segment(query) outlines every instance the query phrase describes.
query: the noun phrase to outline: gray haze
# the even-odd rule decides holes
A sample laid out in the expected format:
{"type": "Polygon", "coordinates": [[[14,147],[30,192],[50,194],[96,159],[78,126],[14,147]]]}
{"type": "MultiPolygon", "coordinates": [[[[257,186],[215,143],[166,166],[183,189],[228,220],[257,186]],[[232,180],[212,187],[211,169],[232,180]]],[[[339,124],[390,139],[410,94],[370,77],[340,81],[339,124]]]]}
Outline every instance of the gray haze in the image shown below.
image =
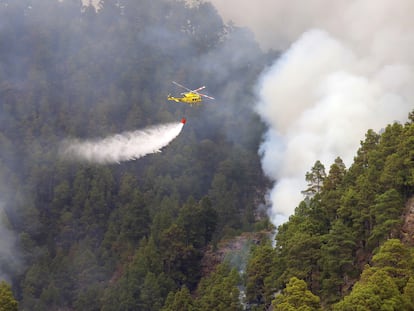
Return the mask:
{"type": "Polygon", "coordinates": [[[5,209],[5,203],[0,201],[0,237],[1,235],[0,244],[0,280],[5,280],[10,283],[11,279],[11,274],[16,271],[19,271],[22,265],[22,262],[20,257],[20,253],[17,246],[17,238],[12,230],[10,230],[10,224],[5,209]]]}
{"type": "Polygon", "coordinates": [[[225,20],[233,20],[236,25],[251,27],[263,48],[271,48],[284,51],[283,56],[264,72],[257,84],[258,99],[256,109],[269,128],[260,149],[263,169],[276,183],[270,194],[272,205],[271,216],[275,224],[280,224],[289,216],[302,198],[300,191],[306,188],[305,175],[317,160],[321,160],[328,169],[336,156],[341,156],[346,164],[350,165],[361,140],[368,129],[377,131],[395,120],[404,122],[412,108],[414,73],[414,38],[412,13],[414,9],[414,2],[410,0],[391,1],[387,0],[330,1],[326,0],[293,1],[277,0],[244,1],[234,0],[212,0],[225,20]]]}

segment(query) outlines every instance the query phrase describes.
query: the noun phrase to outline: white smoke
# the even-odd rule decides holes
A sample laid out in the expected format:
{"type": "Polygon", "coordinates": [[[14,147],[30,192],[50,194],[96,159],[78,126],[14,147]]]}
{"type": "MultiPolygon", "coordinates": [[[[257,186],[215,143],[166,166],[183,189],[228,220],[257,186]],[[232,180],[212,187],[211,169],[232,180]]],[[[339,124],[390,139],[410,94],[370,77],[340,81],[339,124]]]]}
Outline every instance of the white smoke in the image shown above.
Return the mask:
{"type": "Polygon", "coordinates": [[[60,149],[60,153],[63,158],[100,164],[117,163],[138,159],[148,154],[160,152],[162,148],[166,146],[179,135],[184,125],[183,123],[172,123],[149,127],[144,129],[130,132],[126,132],[105,138],[101,139],[83,141],[76,139],[72,139],[64,141],[60,149]]]}
{"type": "Polygon", "coordinates": [[[377,131],[396,120],[405,121],[412,108],[414,97],[414,19],[410,16],[414,9],[414,1],[408,0],[393,1],[389,0],[339,0],[334,2],[327,0],[292,1],[272,0],[251,1],[213,0],[219,10],[224,16],[238,24],[252,28],[263,47],[269,47],[286,50],[282,57],[263,73],[257,85],[258,101],[255,109],[269,127],[260,151],[263,169],[276,183],[270,194],[272,205],[271,217],[277,226],[293,213],[294,209],[303,198],[300,193],[306,188],[305,175],[318,159],[328,168],[339,155],[349,167],[365,133],[370,129],[377,131]],[[244,17],[237,12],[250,12],[244,17]],[[247,8],[234,10],[234,6],[247,8]]]}

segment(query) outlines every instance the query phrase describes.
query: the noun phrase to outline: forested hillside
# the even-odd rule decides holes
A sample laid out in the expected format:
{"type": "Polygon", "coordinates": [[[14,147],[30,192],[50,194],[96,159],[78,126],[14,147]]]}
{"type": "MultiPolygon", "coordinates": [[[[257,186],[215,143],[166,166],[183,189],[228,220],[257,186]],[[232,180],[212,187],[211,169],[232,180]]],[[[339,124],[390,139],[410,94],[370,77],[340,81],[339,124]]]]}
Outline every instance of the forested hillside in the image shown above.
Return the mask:
{"type": "Polygon", "coordinates": [[[8,0],[0,2],[0,138],[2,230],[0,255],[2,277],[11,284],[20,310],[160,310],[168,294],[184,286],[194,292],[202,276],[200,264],[206,245],[214,245],[223,238],[254,230],[259,218],[255,208],[261,204],[267,182],[262,174],[257,150],[264,127],[252,111],[254,81],[263,68],[266,59],[247,30],[225,25],[209,2],[189,7],[182,1],[157,0],[139,1],[101,1],[98,11],[75,0],[8,0]],[[134,161],[106,166],[64,161],[57,152],[60,142],[67,137],[95,138],[160,123],[179,121],[183,116],[188,119],[181,135],[162,152],[134,161]],[[195,88],[205,84],[216,99],[196,107],[166,101],[168,93],[175,92],[173,80],[195,88]],[[234,49],[241,44],[246,48],[241,51],[234,49]]]}
{"type": "Polygon", "coordinates": [[[305,177],[309,187],[303,191],[306,199],[301,202],[287,222],[278,228],[275,248],[265,243],[254,250],[247,271],[247,298],[251,303],[259,305],[261,310],[271,305],[277,310],[297,310],[301,307],[307,310],[401,310],[414,310],[413,282],[414,278],[414,252],[412,241],[414,234],[413,228],[409,223],[413,210],[409,203],[414,193],[414,183],[413,138],[414,124],[413,114],[410,114],[408,122],[404,125],[397,123],[389,125],[379,134],[369,129],[356,155],[353,163],[348,170],[339,156],[326,172],[325,166],[318,160],[305,177]],[[276,290],[283,290],[279,295],[273,296],[276,290]]]}

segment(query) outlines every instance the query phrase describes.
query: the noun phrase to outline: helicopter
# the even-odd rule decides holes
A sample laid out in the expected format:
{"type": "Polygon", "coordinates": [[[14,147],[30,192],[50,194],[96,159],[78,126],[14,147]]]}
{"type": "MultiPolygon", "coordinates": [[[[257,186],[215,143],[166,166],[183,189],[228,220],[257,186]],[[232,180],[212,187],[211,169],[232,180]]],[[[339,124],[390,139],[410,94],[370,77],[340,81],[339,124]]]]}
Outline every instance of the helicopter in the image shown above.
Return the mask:
{"type": "Polygon", "coordinates": [[[200,93],[198,92],[206,88],[204,85],[196,89],[192,90],[174,81],[172,81],[172,83],[186,90],[188,92],[185,92],[181,93],[182,97],[174,97],[170,95],[168,95],[167,99],[170,100],[178,102],[182,102],[190,105],[191,106],[199,103],[202,102],[203,98],[201,97],[203,97],[214,100],[214,98],[210,96],[200,93]]]}

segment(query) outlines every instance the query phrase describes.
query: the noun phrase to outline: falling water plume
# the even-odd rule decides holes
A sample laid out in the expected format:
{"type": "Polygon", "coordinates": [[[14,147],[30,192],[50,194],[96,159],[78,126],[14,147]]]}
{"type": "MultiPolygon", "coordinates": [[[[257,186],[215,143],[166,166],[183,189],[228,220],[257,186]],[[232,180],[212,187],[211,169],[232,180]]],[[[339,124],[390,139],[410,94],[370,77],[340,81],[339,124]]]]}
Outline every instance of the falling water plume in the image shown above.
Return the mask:
{"type": "Polygon", "coordinates": [[[66,159],[102,164],[117,163],[138,159],[146,155],[159,152],[179,135],[185,123],[185,118],[179,123],[171,123],[148,127],[144,129],[118,134],[101,139],[87,140],[83,141],[78,139],[68,139],[63,142],[60,149],[60,154],[66,159]]]}

